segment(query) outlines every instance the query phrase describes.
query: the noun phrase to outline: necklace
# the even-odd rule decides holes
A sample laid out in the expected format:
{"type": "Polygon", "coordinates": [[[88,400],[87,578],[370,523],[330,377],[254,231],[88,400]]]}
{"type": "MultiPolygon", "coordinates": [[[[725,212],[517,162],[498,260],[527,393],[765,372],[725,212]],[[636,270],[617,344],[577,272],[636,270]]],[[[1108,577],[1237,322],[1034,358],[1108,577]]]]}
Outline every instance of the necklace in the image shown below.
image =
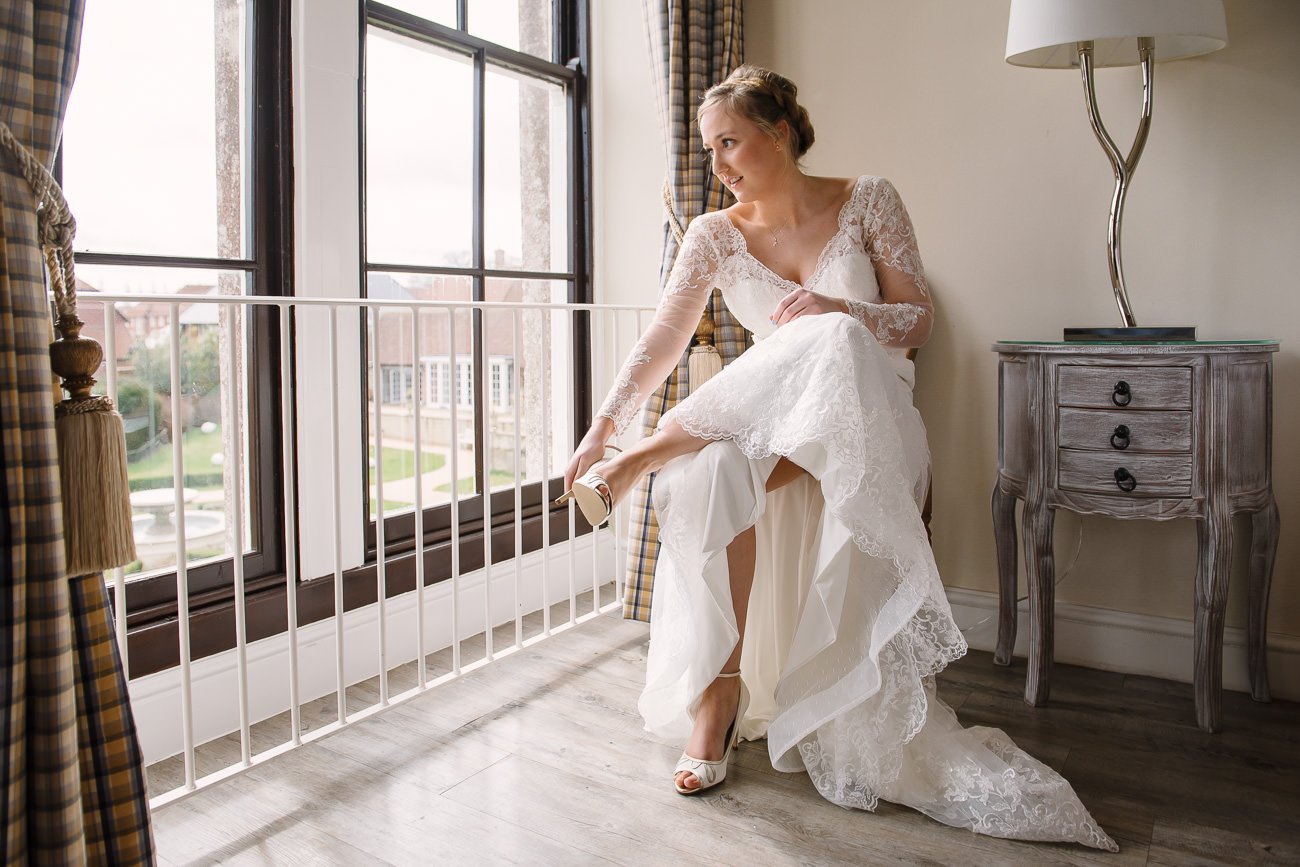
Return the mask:
{"type": "Polygon", "coordinates": [[[786,217],[786,220],[775,230],[772,229],[765,224],[764,226],[771,235],[772,237],[772,246],[776,247],[779,243],[779,233],[787,227],[792,218],[792,214],[786,217]]]}

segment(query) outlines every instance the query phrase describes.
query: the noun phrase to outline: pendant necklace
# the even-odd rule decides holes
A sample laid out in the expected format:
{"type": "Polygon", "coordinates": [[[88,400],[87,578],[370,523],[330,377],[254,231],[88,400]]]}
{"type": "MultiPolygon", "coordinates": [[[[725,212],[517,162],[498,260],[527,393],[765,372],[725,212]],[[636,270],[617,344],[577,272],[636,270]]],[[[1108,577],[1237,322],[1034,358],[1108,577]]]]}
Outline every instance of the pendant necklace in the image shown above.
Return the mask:
{"type": "Polygon", "coordinates": [[[766,227],[772,237],[772,246],[774,247],[778,245],[779,241],[779,233],[787,227],[792,218],[791,214],[776,230],[772,230],[770,227],[766,227]]]}

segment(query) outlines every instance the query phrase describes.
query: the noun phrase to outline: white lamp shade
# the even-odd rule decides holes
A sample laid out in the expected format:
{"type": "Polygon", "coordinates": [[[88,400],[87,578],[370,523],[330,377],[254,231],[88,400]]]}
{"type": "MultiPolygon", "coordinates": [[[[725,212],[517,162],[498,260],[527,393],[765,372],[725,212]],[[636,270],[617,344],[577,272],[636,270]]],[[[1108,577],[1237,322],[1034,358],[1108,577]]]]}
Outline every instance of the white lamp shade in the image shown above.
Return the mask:
{"type": "Polygon", "coordinates": [[[1178,59],[1214,52],[1227,44],[1226,20],[1222,0],[1011,0],[1005,60],[1013,65],[1044,68],[1078,67],[1076,42],[1093,41],[1095,68],[1139,64],[1137,37],[1154,37],[1155,61],[1178,59]]]}

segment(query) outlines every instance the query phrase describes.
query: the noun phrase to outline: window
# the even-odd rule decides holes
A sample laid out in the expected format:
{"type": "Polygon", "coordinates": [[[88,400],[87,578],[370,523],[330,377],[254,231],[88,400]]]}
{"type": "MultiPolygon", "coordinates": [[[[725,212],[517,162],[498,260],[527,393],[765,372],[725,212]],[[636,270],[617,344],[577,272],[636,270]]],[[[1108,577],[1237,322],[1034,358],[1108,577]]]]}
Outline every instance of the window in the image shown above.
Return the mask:
{"type": "Polygon", "coordinates": [[[456,391],[457,405],[461,407],[470,407],[474,406],[473,365],[468,361],[459,361],[456,366],[457,374],[456,391]]]}
{"type": "MultiPolygon", "coordinates": [[[[216,0],[206,5],[165,0],[123,0],[109,4],[86,4],[76,82],[71,93],[57,169],[78,226],[75,244],[82,317],[88,320],[87,334],[103,343],[110,328],[116,345],[117,401],[125,422],[138,560],[128,568],[127,607],[133,626],[175,612],[175,530],[157,492],[184,488],[190,594],[221,591],[230,596],[232,556],[242,556],[251,583],[282,568],[282,502],[272,478],[280,465],[278,417],[258,407],[278,406],[278,379],[264,359],[279,356],[275,315],[246,315],[233,306],[149,300],[159,294],[190,296],[291,293],[289,207],[291,198],[288,99],[288,0],[216,0]],[[231,543],[226,523],[235,489],[241,490],[246,519],[244,538],[231,543]],[[112,322],[105,322],[105,305],[94,303],[95,291],[137,295],[140,301],[117,303],[112,322]],[[174,340],[179,346],[180,376],[174,396],[170,360],[174,340]],[[172,447],[181,442],[183,479],[173,476],[172,447]],[[236,445],[242,460],[231,461],[236,445]]],[[[107,385],[101,368],[98,389],[107,385]]]]}
{"type": "Polygon", "coordinates": [[[424,407],[445,407],[449,405],[450,399],[450,389],[449,362],[444,358],[426,358],[421,359],[422,381],[426,383],[421,402],[424,407]]]}
{"type": "Polygon", "coordinates": [[[513,405],[513,359],[496,357],[491,359],[490,402],[492,408],[497,410],[510,409],[513,405]]]}
{"type": "Polygon", "coordinates": [[[414,379],[412,371],[408,367],[400,366],[398,367],[384,367],[382,379],[383,387],[382,402],[388,404],[408,404],[411,399],[414,379]]]}
{"type": "MultiPolygon", "coordinates": [[[[383,297],[441,302],[520,301],[541,304],[589,300],[589,165],[585,118],[586,4],[580,0],[401,0],[390,6],[359,0],[360,17],[337,13],[352,1],[216,0],[209,4],[126,0],[86,7],[81,54],[57,170],[79,224],[76,246],[82,317],[89,336],[115,335],[118,403],[126,421],[133,492],[181,487],[194,495],[187,511],[221,522],[236,488],[229,455],[237,442],[245,459],[237,479],[248,519],[243,539],[228,545],[223,525],[185,551],[195,657],[234,646],[233,557],[244,558],[250,641],[284,630],[280,321],[274,307],[226,316],[220,306],[187,300],[212,295],[293,295],[296,263],[304,295],[383,297]],[[94,289],[135,296],[95,323],[94,289]],[[171,476],[170,444],[183,443],[183,478],[171,476]],[[179,387],[172,395],[170,361],[173,344],[181,356],[179,387]]],[[[358,420],[344,436],[355,491],[344,537],[344,584],[373,566],[376,467],[388,482],[411,477],[417,464],[430,473],[425,528],[433,544],[450,537],[450,501],[456,496],[463,531],[514,508],[498,490],[523,468],[525,519],[540,523],[540,503],[559,494],[554,477],[580,419],[568,381],[582,382],[582,318],[569,313],[422,309],[418,316],[396,304],[341,338],[363,342],[359,369],[347,372],[345,418],[358,420]],[[555,394],[549,431],[530,431],[523,450],[513,449],[513,409],[529,409],[546,389],[555,394]],[[415,455],[413,430],[421,430],[422,448],[461,449],[454,483],[438,454],[415,455]]],[[[133,677],[166,667],[177,660],[175,565],[162,559],[138,563],[126,591],[133,677]]],[[[319,465],[322,427],[307,408],[323,351],[299,307],[292,332],[297,467],[319,465]]],[[[320,530],[310,471],[297,473],[300,565],[327,548],[306,538],[320,530]]],[[[304,564],[300,623],[330,615],[333,572],[304,564]]],[[[413,508],[392,484],[384,491],[385,539],[411,547],[413,508]]],[[[156,521],[145,497],[136,517],[140,535],[156,521]]],[[[426,575],[439,581],[451,567],[437,561],[426,575]]],[[[477,568],[472,554],[460,558],[463,570],[477,568]]],[[[408,580],[392,568],[393,588],[408,580]]]]}
{"type": "MultiPolygon", "coordinates": [[[[368,296],[441,302],[506,301],[543,305],[589,300],[586,198],[589,174],[583,118],[586,85],[579,59],[585,50],[585,3],[570,0],[397,0],[389,5],[369,3],[363,48],[362,239],[368,296]],[[434,82],[413,99],[411,82],[434,82]]],[[[378,310],[377,335],[398,329],[416,336],[370,347],[383,363],[404,365],[421,381],[421,398],[400,407],[368,406],[368,439],[374,451],[376,418],[381,419],[383,444],[413,439],[390,433],[419,427],[425,458],[446,466],[452,449],[458,453],[457,480],[428,491],[422,501],[445,516],[452,495],[467,500],[458,513],[480,523],[485,512],[510,521],[513,498],[492,498],[493,487],[513,486],[517,472],[529,485],[534,509],[543,498],[541,480],[557,477],[569,452],[576,418],[568,384],[586,376],[574,363],[584,321],[573,313],[424,308],[412,324],[410,308],[378,310]],[[543,395],[551,400],[549,428],[514,420],[516,402],[523,418],[540,418],[543,395]]],[[[392,502],[385,487],[385,540],[408,538],[413,529],[410,504],[392,502]]]]}

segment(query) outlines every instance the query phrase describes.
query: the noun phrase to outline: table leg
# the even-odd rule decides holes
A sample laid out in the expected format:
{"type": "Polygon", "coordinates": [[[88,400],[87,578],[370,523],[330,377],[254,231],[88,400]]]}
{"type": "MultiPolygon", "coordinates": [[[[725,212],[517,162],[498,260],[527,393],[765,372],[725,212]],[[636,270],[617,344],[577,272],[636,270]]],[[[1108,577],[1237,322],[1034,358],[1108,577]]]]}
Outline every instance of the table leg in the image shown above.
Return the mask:
{"type": "Polygon", "coordinates": [[[1025,561],[1029,603],[1030,641],[1025,701],[1034,706],[1045,705],[1049,697],[1050,674],[1054,653],[1054,561],[1053,543],[1054,510],[1047,508],[1035,497],[1026,500],[1022,516],[1022,532],[1025,542],[1025,561]]]}
{"type": "Polygon", "coordinates": [[[1268,681],[1266,648],[1267,638],[1267,613],[1270,585],[1279,536],[1279,515],[1275,500],[1271,497],[1264,509],[1251,516],[1252,528],[1249,569],[1248,608],[1248,632],[1247,645],[1252,697],[1257,701],[1268,702],[1271,698],[1268,681]]]}
{"type": "Polygon", "coordinates": [[[1014,517],[1016,498],[1003,492],[999,483],[995,482],[992,498],[992,512],[997,559],[999,584],[998,635],[994,658],[995,664],[1006,666],[1011,663],[1018,628],[1017,591],[1017,541],[1014,517]]]}
{"type": "Polygon", "coordinates": [[[1198,522],[1198,558],[1195,593],[1194,658],[1194,682],[1195,706],[1198,726],[1208,732],[1219,731],[1221,724],[1223,626],[1231,563],[1232,534],[1231,515],[1225,507],[1216,508],[1212,502],[1206,517],[1198,522]]]}

